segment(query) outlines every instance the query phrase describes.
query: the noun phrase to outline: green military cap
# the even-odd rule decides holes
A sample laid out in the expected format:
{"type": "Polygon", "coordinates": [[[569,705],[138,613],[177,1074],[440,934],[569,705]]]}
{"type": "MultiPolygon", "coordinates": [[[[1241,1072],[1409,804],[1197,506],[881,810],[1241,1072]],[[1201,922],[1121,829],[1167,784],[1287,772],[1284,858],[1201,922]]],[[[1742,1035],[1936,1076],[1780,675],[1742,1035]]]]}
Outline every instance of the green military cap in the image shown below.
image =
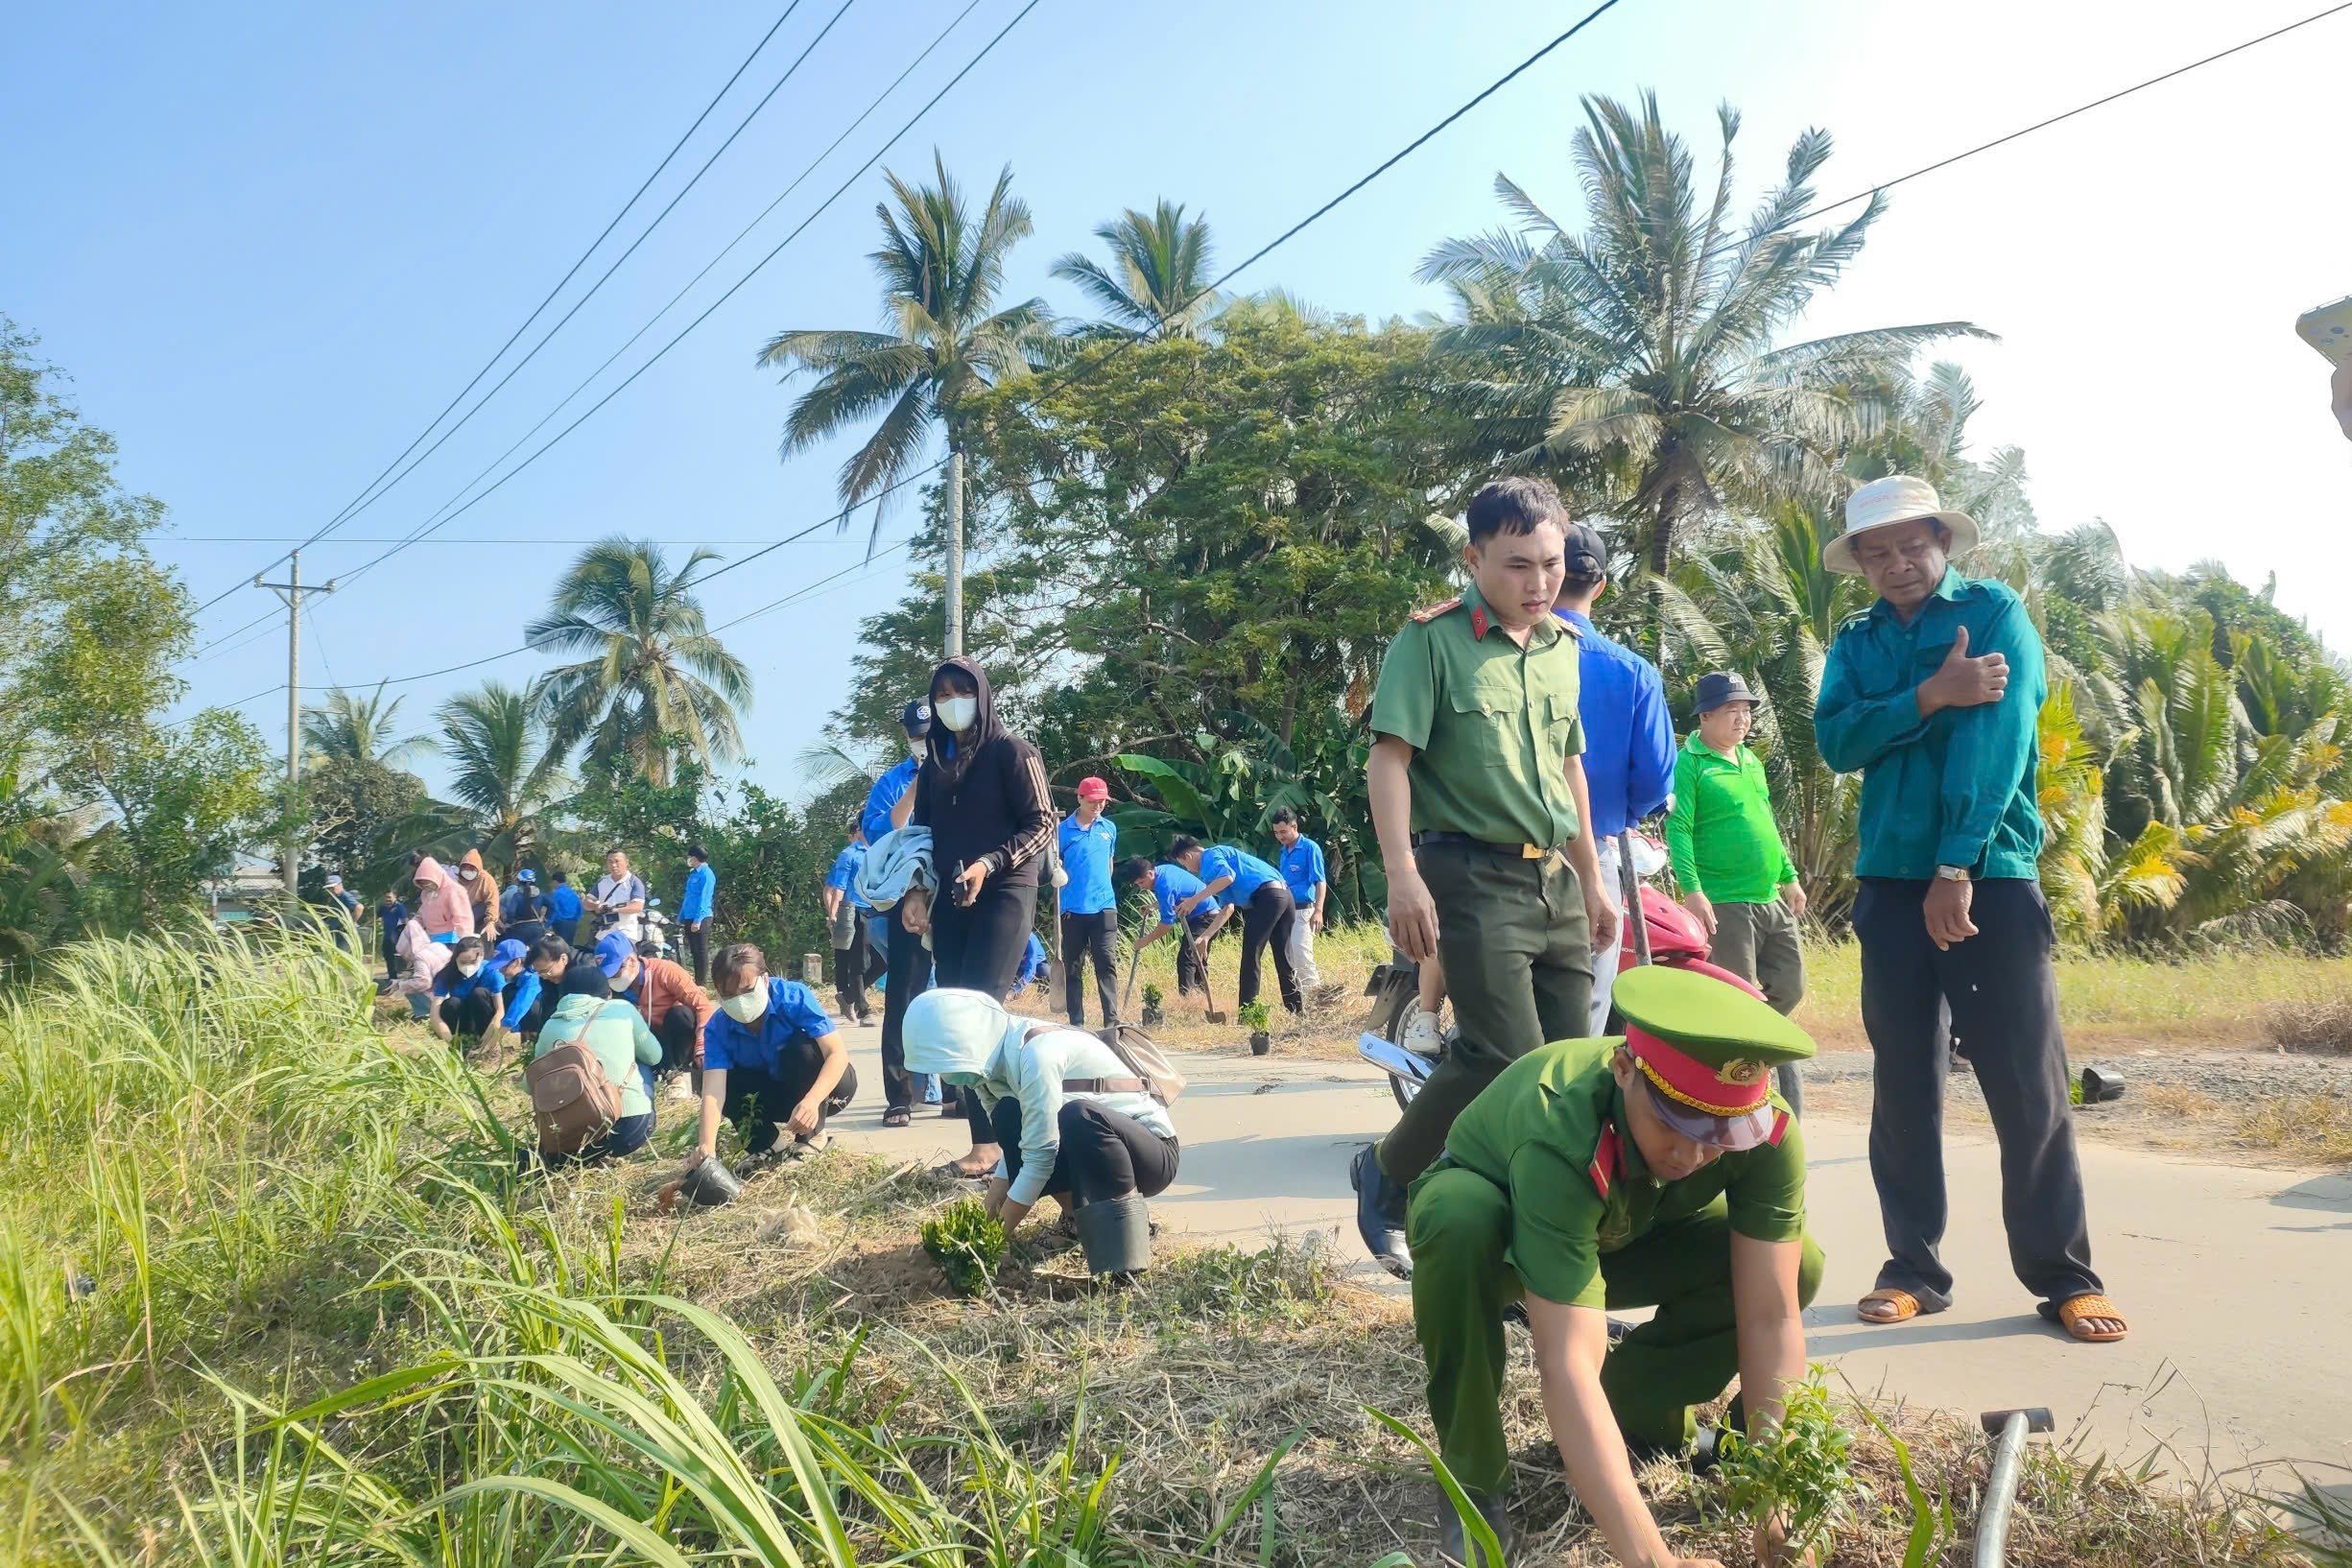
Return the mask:
{"type": "Polygon", "coordinates": [[[1786,1119],[1769,1104],[1773,1066],[1811,1057],[1817,1049],[1809,1034],[1757,997],[1726,980],[1696,971],[1650,964],[1619,976],[1611,992],[1612,1003],[1625,1019],[1627,1047],[1647,1082],[1660,1115],[1688,1137],[1735,1151],[1777,1140],[1786,1119]]]}

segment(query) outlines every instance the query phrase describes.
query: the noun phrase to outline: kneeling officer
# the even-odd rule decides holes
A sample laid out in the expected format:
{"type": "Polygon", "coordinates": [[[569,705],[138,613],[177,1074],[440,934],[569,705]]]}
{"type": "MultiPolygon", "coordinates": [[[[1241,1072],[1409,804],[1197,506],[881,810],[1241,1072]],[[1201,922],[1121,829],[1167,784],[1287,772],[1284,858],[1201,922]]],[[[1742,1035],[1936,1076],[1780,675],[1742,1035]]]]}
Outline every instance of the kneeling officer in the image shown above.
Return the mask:
{"type": "MultiPolygon", "coordinates": [[[[1634,1461],[1691,1447],[1697,1433],[1691,1406],[1719,1396],[1738,1373],[1748,1414],[1777,1420],[1785,1385],[1807,1374],[1801,1309],[1818,1287],[1823,1256],[1805,1232],[1802,1133],[1771,1088],[1773,1066],[1813,1056],[1811,1038],[1767,1005],[1710,977],[1654,965],[1624,974],[1614,989],[1627,1035],[1543,1045],[1503,1070],[1452,1125],[1443,1154],[1412,1187],[1409,1215],[1414,1320],[1426,1362],[1428,1400],[1442,1458],[1506,1544],[1509,1462],[1500,1401],[1506,1364],[1503,1312],[1523,1298],[1548,1418],[1572,1488],[1623,1562],[1675,1564],[1634,1483],[1634,1461]],[[1612,1348],[1604,1309],[1648,1305],[1659,1310],[1612,1348]]],[[[1440,1498],[1446,1551],[1466,1562],[1461,1522],[1440,1498]]],[[[1782,1560],[1776,1529],[1767,1528],[1755,1544],[1758,1562],[1782,1560]]]]}

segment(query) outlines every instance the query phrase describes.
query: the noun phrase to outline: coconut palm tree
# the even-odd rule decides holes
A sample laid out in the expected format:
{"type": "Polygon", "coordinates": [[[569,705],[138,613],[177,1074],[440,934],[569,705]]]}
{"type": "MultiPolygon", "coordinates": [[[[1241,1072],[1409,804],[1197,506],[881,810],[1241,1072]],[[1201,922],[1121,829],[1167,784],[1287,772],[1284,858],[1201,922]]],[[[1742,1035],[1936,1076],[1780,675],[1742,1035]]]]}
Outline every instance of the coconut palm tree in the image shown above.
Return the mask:
{"type": "MultiPolygon", "coordinates": [[[[887,331],[792,329],[776,333],[762,348],[757,363],[794,374],[807,370],[818,380],[793,403],[780,450],[784,459],[880,413],[879,422],[840,470],[839,492],[846,509],[889,490],[911,473],[935,429],[942,427],[951,454],[965,449],[955,418],[960,402],[983,388],[1024,373],[1056,352],[1051,312],[1038,297],[998,309],[1008,253],[1033,230],[1028,206],[1010,196],[1008,165],[976,216],[935,151],[936,185],[912,184],[895,174],[887,175],[892,201],[877,204],[884,244],[869,257],[881,281],[887,331]]],[[[877,506],[873,530],[877,538],[883,509],[877,506]]]]}
{"type": "Polygon", "coordinates": [[[1829,135],[1809,130],[1792,147],[1785,175],[1742,226],[1730,218],[1737,111],[1718,111],[1722,148],[1714,191],[1702,202],[1687,144],[1664,127],[1653,93],[1633,108],[1607,98],[1587,99],[1572,151],[1584,194],[1584,229],[1577,234],[1505,176],[1495,184],[1517,227],[1441,244],[1424,259],[1418,276],[1453,287],[1457,319],[1438,340],[1452,402],[1482,427],[1488,455],[1513,467],[1556,468],[1588,483],[1606,477],[1637,536],[1633,543],[1652,579],[1652,636],[1663,609],[1663,581],[1683,529],[1716,508],[1727,487],[1752,497],[1772,487],[1836,490],[1839,457],[1872,425],[1871,390],[1894,379],[1920,344],[1960,335],[1987,336],[1964,321],[1886,327],[1782,345],[1778,336],[1854,260],[1886,202],[1875,196],[1850,223],[1806,235],[1793,231],[1816,200],[1811,180],[1831,154],[1829,135]]]}
{"type": "Polygon", "coordinates": [[[529,692],[490,679],[476,691],[449,699],[439,708],[440,748],[454,768],[448,795],[475,817],[479,846],[502,876],[528,859],[546,838],[543,819],[570,788],[562,767],[565,751],[552,744],[547,721],[529,692]]]}
{"type": "Polygon", "coordinates": [[[306,766],[315,767],[333,761],[369,763],[393,770],[404,766],[426,744],[421,737],[393,738],[401,698],[385,699],[382,683],[370,695],[360,698],[339,687],[329,691],[320,705],[304,709],[301,725],[306,766]]]}
{"type": "Polygon", "coordinates": [[[705,766],[741,759],[739,712],[750,703],[751,684],[747,667],[709,633],[689,580],[697,567],[717,555],[699,550],[673,572],[656,544],[615,536],[588,547],[557,586],[548,613],[525,629],[533,648],[586,657],[547,671],[533,689],[547,728],[546,748],[562,756],[585,738],[592,760],[633,763],[656,785],[671,782],[671,740],[675,739],[705,766]]]}
{"type": "Polygon", "coordinates": [[[1089,334],[1156,338],[1192,337],[1223,306],[1223,298],[1207,288],[1213,274],[1212,245],[1205,216],[1186,221],[1183,206],[1161,199],[1150,215],[1131,208],[1093,231],[1111,252],[1108,268],[1077,251],[1063,255],[1052,268],[1054,277],[1076,284],[1103,311],[1105,320],[1081,329],[1089,334]]]}

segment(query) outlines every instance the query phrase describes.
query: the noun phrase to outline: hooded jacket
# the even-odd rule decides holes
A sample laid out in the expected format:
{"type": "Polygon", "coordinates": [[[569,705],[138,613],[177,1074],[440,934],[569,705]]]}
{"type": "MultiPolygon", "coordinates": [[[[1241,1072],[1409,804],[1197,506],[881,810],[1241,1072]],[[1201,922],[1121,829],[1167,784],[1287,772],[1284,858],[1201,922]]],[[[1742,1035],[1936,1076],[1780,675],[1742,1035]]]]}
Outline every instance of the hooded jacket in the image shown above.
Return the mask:
{"type": "Polygon", "coordinates": [[[934,865],[941,886],[953,877],[956,867],[981,861],[988,867],[987,888],[1035,887],[1058,823],[1039,754],[1033,744],[1006,730],[995,711],[989,681],[975,660],[957,655],[944,661],[933,672],[932,690],[950,668],[962,674],[977,689],[977,715],[972,730],[960,737],[935,719],[927,738],[927,757],[918,772],[909,824],[931,828],[934,865]]]}
{"type": "Polygon", "coordinates": [[[499,911],[500,889],[488,871],[478,848],[469,848],[461,859],[461,868],[471,867],[476,874],[470,884],[460,878],[460,889],[469,900],[476,933],[489,939],[500,923],[499,911]]]}
{"type": "MultiPolygon", "coordinates": [[[[910,1072],[980,1075],[973,1086],[987,1108],[1011,1098],[1020,1105],[1022,1168],[1007,1193],[1013,1200],[1032,1205],[1045,1191],[1058,1154],[1059,1116],[1064,1101],[1080,1097],[1123,1114],[1163,1137],[1176,1136],[1169,1109],[1147,1091],[1094,1092],[1069,1088],[1071,1081],[1132,1079],[1135,1073],[1095,1034],[1064,1026],[1045,1027],[1033,1034],[1029,1021],[1010,1015],[997,1000],[974,990],[939,987],[917,996],[907,1010],[904,1027],[905,1064],[910,1072]]],[[[1001,1162],[996,1174],[1003,1178],[1008,1166],[1001,1162]]]]}
{"type": "Polygon", "coordinates": [[[420,995],[432,991],[437,975],[453,960],[453,947],[432,940],[421,919],[404,925],[399,938],[397,951],[403,959],[405,971],[393,984],[394,992],[406,995],[420,995]]]}
{"type": "Polygon", "coordinates": [[[426,855],[418,864],[414,876],[420,890],[416,917],[427,936],[442,940],[475,934],[471,903],[465,889],[434,858],[426,855]]]}

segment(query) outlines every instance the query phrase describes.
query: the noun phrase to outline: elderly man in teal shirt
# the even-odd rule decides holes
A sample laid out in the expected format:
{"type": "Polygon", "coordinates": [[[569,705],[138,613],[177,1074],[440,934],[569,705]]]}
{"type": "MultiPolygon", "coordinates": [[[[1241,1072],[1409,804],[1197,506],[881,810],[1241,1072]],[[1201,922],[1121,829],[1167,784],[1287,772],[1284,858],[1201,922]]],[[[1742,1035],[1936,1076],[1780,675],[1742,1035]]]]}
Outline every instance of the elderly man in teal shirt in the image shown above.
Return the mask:
{"type": "Polygon", "coordinates": [[[2082,1342],[2119,1341],[2127,1327],[2092,1269],[2084,1191],[2075,1143],[2052,960],[2053,929],[2036,875],[2043,834],[2036,797],[2037,717],[2047,688],[2041,641],[2017,595],[1999,581],[1969,579],[1948,563],[1977,543],[1977,525],[1915,477],[1891,476],[1859,487],[1847,503],[1844,533],[1823,547],[1824,567],[1867,577],[1879,601],[1840,629],[1823,670],[1814,724],[1819,754],[1835,770],[1864,773],[1853,925],[1862,952],[1862,1010],[1876,1063],[1869,1153],[1889,1255],[1858,1311],[1865,1322],[1893,1323],[1950,1306],[1954,1279],[1937,1252],[1949,1214],[1941,1149],[1942,1093],[1952,1051],[1970,1060],[2000,1143],[2003,1211],[2013,1267],[2047,1317],[2082,1342]]]}

